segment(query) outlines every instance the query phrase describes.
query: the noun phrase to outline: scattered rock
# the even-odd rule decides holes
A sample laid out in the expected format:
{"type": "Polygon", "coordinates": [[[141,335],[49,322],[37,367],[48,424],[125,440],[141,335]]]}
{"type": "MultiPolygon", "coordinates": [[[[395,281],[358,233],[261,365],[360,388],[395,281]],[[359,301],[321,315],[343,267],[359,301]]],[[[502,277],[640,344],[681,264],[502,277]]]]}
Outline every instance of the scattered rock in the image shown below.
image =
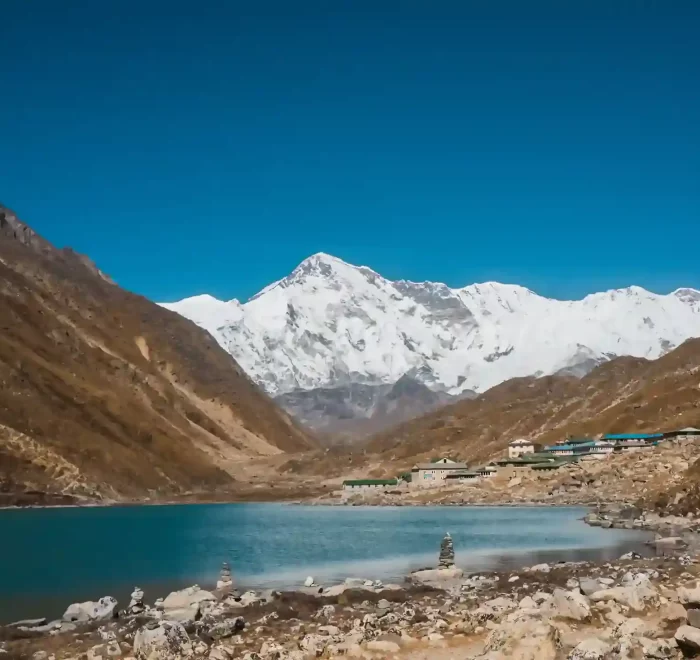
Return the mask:
{"type": "Polygon", "coordinates": [[[631,551],[629,552],[624,554],[620,556],[620,560],[625,561],[634,560],[638,560],[642,559],[642,556],[638,553],[631,551]]]}
{"type": "Polygon", "coordinates": [[[531,618],[526,618],[520,620],[510,621],[498,627],[490,633],[486,641],[485,649],[487,653],[500,653],[511,660],[555,660],[558,650],[561,646],[559,631],[550,623],[531,618]]]}
{"type": "Polygon", "coordinates": [[[622,586],[609,588],[594,593],[589,597],[592,601],[597,602],[607,600],[612,600],[637,612],[643,611],[647,605],[653,604],[658,598],[658,593],[651,583],[648,577],[641,573],[636,574],[628,573],[623,576],[622,586]]]}
{"type": "Polygon", "coordinates": [[[115,641],[109,642],[95,646],[88,650],[87,655],[87,660],[108,660],[112,658],[118,658],[123,655],[119,644],[115,641]]]}

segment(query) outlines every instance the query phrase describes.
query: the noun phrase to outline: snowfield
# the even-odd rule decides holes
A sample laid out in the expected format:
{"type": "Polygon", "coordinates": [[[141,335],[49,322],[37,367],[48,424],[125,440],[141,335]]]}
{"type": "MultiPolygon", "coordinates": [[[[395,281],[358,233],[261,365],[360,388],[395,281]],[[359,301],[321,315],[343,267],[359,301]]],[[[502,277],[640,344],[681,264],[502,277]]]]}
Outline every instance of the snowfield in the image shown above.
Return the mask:
{"type": "Polygon", "coordinates": [[[658,295],[636,286],[589,295],[579,301],[562,301],[545,298],[523,287],[490,282],[453,289],[436,282],[389,281],[369,268],[355,266],[321,252],[303,261],[289,276],[270,285],[243,305],[236,299],[224,302],[205,294],[162,306],[185,316],[209,331],[263,389],[274,395],[294,390],[341,385],[351,382],[392,383],[407,373],[432,388],[456,394],[468,388],[480,392],[513,377],[550,374],[563,370],[583,374],[597,364],[622,354],[655,359],[689,338],[700,336],[700,291],[683,288],[667,295],[658,295]]]}

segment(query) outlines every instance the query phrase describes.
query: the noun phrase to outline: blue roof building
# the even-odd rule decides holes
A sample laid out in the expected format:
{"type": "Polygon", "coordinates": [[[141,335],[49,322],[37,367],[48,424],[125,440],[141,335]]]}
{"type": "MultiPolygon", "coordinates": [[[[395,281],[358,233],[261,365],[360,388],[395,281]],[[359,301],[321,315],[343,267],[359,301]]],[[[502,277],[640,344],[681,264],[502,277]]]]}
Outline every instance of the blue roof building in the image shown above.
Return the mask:
{"type": "Polygon", "coordinates": [[[664,437],[662,433],[626,433],[624,434],[607,434],[603,436],[603,440],[608,441],[640,440],[649,441],[654,440],[658,440],[664,437]]]}
{"type": "Polygon", "coordinates": [[[611,453],[613,450],[613,444],[606,441],[589,441],[585,442],[547,446],[542,451],[556,455],[578,455],[611,453]]]}

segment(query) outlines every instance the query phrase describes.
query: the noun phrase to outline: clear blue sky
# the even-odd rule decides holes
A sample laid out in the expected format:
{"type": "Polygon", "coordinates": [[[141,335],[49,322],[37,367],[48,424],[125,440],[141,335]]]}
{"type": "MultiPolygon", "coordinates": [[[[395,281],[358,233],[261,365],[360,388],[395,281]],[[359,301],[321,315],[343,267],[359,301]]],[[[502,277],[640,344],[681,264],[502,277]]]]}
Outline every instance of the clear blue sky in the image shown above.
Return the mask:
{"type": "Polygon", "coordinates": [[[87,253],[123,286],[164,302],[207,291],[221,298],[246,298],[314,252],[325,251],[395,278],[442,280],[454,286],[492,279],[523,284],[549,296],[577,297],[593,290],[637,284],[662,292],[684,285],[700,287],[700,1],[446,1],[322,0],[241,2],[126,0],[2,0],[0,10],[0,200],[53,242],[87,253]]]}

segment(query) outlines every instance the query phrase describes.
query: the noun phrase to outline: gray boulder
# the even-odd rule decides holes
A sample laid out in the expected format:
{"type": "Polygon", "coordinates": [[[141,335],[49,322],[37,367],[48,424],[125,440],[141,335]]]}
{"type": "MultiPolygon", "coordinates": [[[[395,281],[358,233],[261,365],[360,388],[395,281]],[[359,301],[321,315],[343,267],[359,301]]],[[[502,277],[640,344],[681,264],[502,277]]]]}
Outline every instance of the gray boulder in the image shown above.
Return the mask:
{"type": "MultiPolygon", "coordinates": [[[[528,617],[521,618],[510,615],[516,618],[508,620],[493,630],[488,636],[484,649],[486,653],[498,654],[511,660],[555,660],[561,647],[560,634],[556,627],[548,622],[528,617]]],[[[488,655],[484,657],[492,657],[488,655]]]]}
{"type": "Polygon", "coordinates": [[[163,618],[170,621],[177,621],[181,622],[196,621],[200,616],[200,610],[205,604],[210,606],[217,601],[216,597],[210,592],[203,590],[195,584],[194,586],[178,591],[172,592],[164,599],[160,606],[163,610],[163,618]]]}
{"type": "Polygon", "coordinates": [[[160,622],[152,622],[137,631],[134,638],[133,651],[137,660],[178,660],[193,657],[193,646],[185,629],[179,622],[167,621],[160,622]]]}
{"type": "Polygon", "coordinates": [[[431,584],[439,584],[457,580],[463,576],[463,570],[455,567],[447,568],[429,569],[417,571],[410,574],[410,579],[417,583],[430,585],[431,584]]]}
{"type": "Polygon", "coordinates": [[[688,609],[686,613],[688,625],[700,629],[700,609],[691,608],[693,609],[688,609]]]}
{"type": "Polygon", "coordinates": [[[700,587],[697,582],[694,587],[680,587],[677,592],[679,601],[684,606],[695,608],[700,608],[700,587]]]}
{"type": "Polygon", "coordinates": [[[590,605],[588,599],[584,595],[577,591],[567,591],[560,589],[555,589],[552,595],[552,598],[547,605],[546,609],[551,616],[555,618],[566,619],[577,621],[584,621],[590,619],[591,613],[590,605]]]}
{"type": "Polygon", "coordinates": [[[652,639],[643,637],[639,640],[641,646],[643,657],[650,660],[669,660],[677,657],[677,645],[674,639],[652,639]]]}
{"type": "Polygon", "coordinates": [[[238,617],[225,619],[216,623],[209,627],[206,631],[209,636],[210,637],[215,640],[223,639],[235,635],[244,630],[245,626],[245,622],[244,617],[238,617]]]}
{"type": "Polygon", "coordinates": [[[607,658],[612,651],[612,646],[604,641],[597,638],[589,638],[579,643],[571,652],[568,656],[568,660],[603,660],[607,658]]]}
{"type": "Polygon", "coordinates": [[[115,641],[111,641],[109,642],[94,646],[87,651],[87,660],[111,660],[114,658],[118,658],[123,655],[120,645],[115,641]]]}
{"type": "Polygon", "coordinates": [[[658,592],[652,584],[647,576],[642,573],[637,574],[627,573],[623,577],[621,586],[601,590],[592,594],[589,598],[595,602],[610,600],[614,601],[631,609],[637,612],[642,612],[648,605],[658,604],[658,592]]]}
{"type": "Polygon", "coordinates": [[[590,597],[594,593],[604,588],[602,584],[597,580],[589,578],[582,578],[579,582],[580,589],[583,594],[590,597]]]}
{"type": "Polygon", "coordinates": [[[75,622],[84,623],[92,621],[98,621],[111,619],[117,617],[117,600],[110,596],[100,598],[97,602],[89,601],[71,604],[63,614],[62,619],[67,622],[75,622]]]}
{"type": "Polygon", "coordinates": [[[683,625],[676,631],[675,638],[678,645],[684,653],[692,656],[697,655],[700,651],[700,629],[695,628],[687,625],[683,625]]]}

